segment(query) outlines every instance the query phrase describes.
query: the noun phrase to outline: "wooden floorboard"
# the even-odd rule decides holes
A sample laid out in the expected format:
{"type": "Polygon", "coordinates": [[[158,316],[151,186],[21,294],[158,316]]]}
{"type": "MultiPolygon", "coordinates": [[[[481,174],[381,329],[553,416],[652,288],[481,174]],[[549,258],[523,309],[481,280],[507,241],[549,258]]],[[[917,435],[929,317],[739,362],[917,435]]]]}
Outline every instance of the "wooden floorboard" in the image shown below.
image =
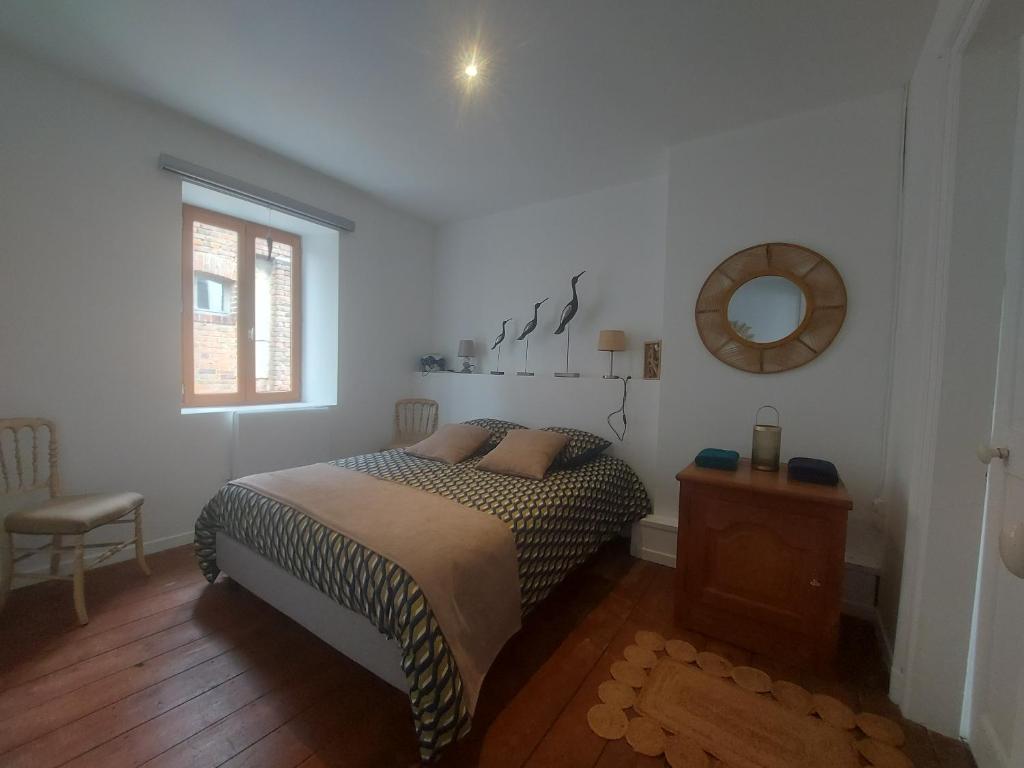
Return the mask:
{"type": "MultiPolygon", "coordinates": [[[[209,586],[199,573],[191,546],[150,556],[153,576],[146,579],[130,561],[95,570],[86,577],[90,624],[76,626],[68,584],[52,582],[13,591],[0,623],[0,768],[41,768],[103,766],[270,768],[349,766],[412,766],[418,754],[407,698],[226,578],[209,586]]],[[[838,667],[829,676],[810,673],[676,627],[672,616],[673,570],[629,557],[624,545],[612,545],[575,574],[525,620],[523,629],[503,650],[484,683],[471,734],[443,754],[438,766],[504,768],[610,768],[665,765],[662,760],[640,757],[622,740],[607,743],[589,731],[585,713],[597,700],[597,688],[640,628],[688,639],[697,646],[842,699],[855,708],[899,718],[899,711],[885,695],[888,679],[871,626],[844,619],[838,667]]],[[[908,753],[918,768],[970,768],[974,764],[963,745],[905,721],[908,753]]]]}

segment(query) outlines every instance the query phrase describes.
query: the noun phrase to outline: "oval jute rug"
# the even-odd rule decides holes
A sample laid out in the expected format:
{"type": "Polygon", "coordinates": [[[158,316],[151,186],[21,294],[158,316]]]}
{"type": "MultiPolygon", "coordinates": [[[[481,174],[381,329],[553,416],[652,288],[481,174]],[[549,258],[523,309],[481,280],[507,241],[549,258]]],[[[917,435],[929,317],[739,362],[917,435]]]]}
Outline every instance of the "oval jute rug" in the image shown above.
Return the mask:
{"type": "Polygon", "coordinates": [[[652,668],[657,661],[657,657],[654,651],[637,645],[630,645],[625,648],[623,654],[627,661],[638,665],[646,669],[652,668]]]}
{"type": "Polygon", "coordinates": [[[839,729],[850,730],[856,727],[856,717],[854,713],[847,705],[835,698],[824,694],[812,694],[815,712],[827,723],[839,729]]]}
{"type": "Polygon", "coordinates": [[[731,677],[742,689],[756,693],[764,693],[770,691],[772,687],[772,682],[770,676],[761,670],[747,666],[734,666],[731,670],[731,677]]]}
{"type": "Polygon", "coordinates": [[[636,700],[636,694],[634,688],[623,682],[616,680],[608,680],[601,683],[598,689],[598,696],[604,703],[620,709],[625,709],[633,706],[636,700]]]}
{"type": "Polygon", "coordinates": [[[772,679],[763,670],[743,665],[733,666],[728,660],[712,652],[698,652],[689,642],[641,630],[635,634],[636,643],[623,649],[624,659],[610,664],[612,679],[600,683],[597,693],[601,702],[588,710],[587,722],[595,734],[607,740],[624,739],[636,753],[652,757],[663,755],[670,768],[709,768],[712,764],[724,766],[807,768],[860,768],[863,759],[876,768],[913,768],[910,759],[898,748],[906,739],[898,722],[870,713],[855,714],[847,705],[832,696],[811,693],[793,682],[772,679]],[[856,727],[868,737],[858,740],[856,727]]]}
{"type": "Polygon", "coordinates": [[[692,644],[686,641],[678,639],[669,639],[665,645],[665,649],[670,657],[685,663],[691,663],[695,661],[697,657],[697,650],[692,644]]]}
{"type": "Polygon", "coordinates": [[[856,716],[856,724],[865,735],[877,741],[897,747],[903,746],[905,740],[905,735],[902,728],[895,722],[887,718],[871,713],[862,712],[856,716]]]}
{"type": "Polygon", "coordinates": [[[637,717],[629,721],[626,733],[626,739],[636,752],[648,756],[655,757],[663,753],[666,741],[664,732],[654,720],[646,717],[637,717]]]}
{"type": "Polygon", "coordinates": [[[726,659],[712,652],[704,651],[697,654],[696,660],[698,665],[703,671],[718,677],[729,677],[733,665],[726,659]]]}
{"type": "Polygon", "coordinates": [[[913,763],[905,754],[898,749],[890,745],[870,739],[863,739],[856,742],[855,747],[871,765],[877,768],[913,768],[913,763]]]}
{"type": "Polygon", "coordinates": [[[660,633],[646,630],[638,630],[635,635],[635,641],[638,646],[653,651],[661,651],[665,649],[666,640],[660,633]]]}
{"type": "Polygon", "coordinates": [[[599,736],[608,740],[620,739],[626,734],[628,726],[628,719],[622,709],[606,704],[597,704],[590,708],[587,714],[588,725],[599,736]]]}
{"type": "Polygon", "coordinates": [[[638,665],[628,661],[616,661],[611,666],[611,673],[613,678],[634,688],[640,688],[645,680],[645,674],[643,668],[638,665]]]}
{"type": "Polygon", "coordinates": [[[665,747],[665,756],[670,768],[709,768],[710,761],[707,755],[693,739],[677,734],[672,734],[666,738],[665,747]]]}
{"type": "Polygon", "coordinates": [[[814,702],[810,693],[797,684],[783,680],[777,680],[772,683],[771,693],[777,701],[788,709],[802,715],[811,714],[814,709],[814,702]]]}

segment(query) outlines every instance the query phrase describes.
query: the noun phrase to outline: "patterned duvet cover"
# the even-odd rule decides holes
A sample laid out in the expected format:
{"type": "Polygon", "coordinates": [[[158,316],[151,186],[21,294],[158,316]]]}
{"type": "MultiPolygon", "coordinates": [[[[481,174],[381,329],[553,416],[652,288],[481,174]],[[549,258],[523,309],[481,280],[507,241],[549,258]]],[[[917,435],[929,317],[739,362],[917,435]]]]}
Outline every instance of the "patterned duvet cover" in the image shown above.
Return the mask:
{"type": "MultiPolygon", "coordinates": [[[[292,508],[249,489],[228,482],[203,509],[196,523],[196,547],[200,568],[210,582],[217,578],[216,533],[222,531],[364,618],[399,645],[422,759],[430,762],[442,748],[468,732],[471,724],[457,668],[434,615],[415,581],[397,565],[292,508]]],[[[335,465],[435,493],[502,519],[510,528],[516,543],[524,616],[574,569],[631,523],[650,513],[651,503],[642,482],[623,460],[604,455],[579,467],[554,471],[539,481],[476,470],[479,456],[454,465],[416,458],[398,449],[333,461],[335,465]]]]}

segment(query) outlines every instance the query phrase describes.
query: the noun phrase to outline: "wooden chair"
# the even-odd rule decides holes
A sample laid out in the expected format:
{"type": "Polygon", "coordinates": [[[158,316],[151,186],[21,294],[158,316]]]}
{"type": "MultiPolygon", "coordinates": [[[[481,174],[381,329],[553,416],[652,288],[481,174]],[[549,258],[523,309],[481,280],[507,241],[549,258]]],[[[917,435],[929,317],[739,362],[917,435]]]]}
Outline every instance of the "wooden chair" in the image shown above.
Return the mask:
{"type": "Polygon", "coordinates": [[[4,604],[14,577],[38,580],[59,579],[72,581],[75,609],[80,625],[88,622],[84,591],[84,573],[133,543],[137,562],[147,576],[150,572],[144,557],[142,530],[142,495],[131,492],[60,496],[57,433],[53,421],[37,418],[0,419],[0,496],[13,497],[47,489],[49,500],[9,513],[4,522],[7,541],[5,562],[0,570],[0,610],[4,604]],[[110,524],[130,524],[134,526],[134,537],[120,542],[84,543],[85,535],[96,527],[110,524]],[[15,563],[50,550],[49,574],[15,572],[15,563]],[[50,542],[38,547],[15,547],[14,534],[51,536],[50,542]],[[39,465],[40,435],[47,432],[49,474],[41,479],[39,465]],[[73,551],[72,576],[59,575],[62,552],[73,551]],[[84,559],[85,549],[106,548],[87,568],[84,559]],[[74,545],[64,546],[63,537],[73,537],[74,545]],[[31,447],[25,438],[31,435],[31,447]]]}
{"type": "Polygon", "coordinates": [[[394,422],[394,436],[389,448],[403,448],[414,444],[434,433],[437,428],[439,406],[437,402],[430,399],[413,398],[398,400],[395,405],[394,422]]]}

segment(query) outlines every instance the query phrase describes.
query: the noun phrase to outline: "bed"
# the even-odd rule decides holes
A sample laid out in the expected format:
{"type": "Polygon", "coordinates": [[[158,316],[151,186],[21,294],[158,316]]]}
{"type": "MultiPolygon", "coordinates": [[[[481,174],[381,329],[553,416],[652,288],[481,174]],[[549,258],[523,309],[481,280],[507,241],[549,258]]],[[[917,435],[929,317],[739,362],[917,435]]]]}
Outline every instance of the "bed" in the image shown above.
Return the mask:
{"type": "MultiPolygon", "coordinates": [[[[409,696],[422,760],[432,761],[444,747],[470,731],[471,707],[456,663],[437,618],[419,585],[405,570],[387,558],[292,507],[243,485],[241,480],[227,483],[203,509],[196,523],[196,547],[200,568],[211,583],[222,570],[246,587],[409,696]]],[[[434,494],[502,520],[514,538],[522,617],[526,615],[570,573],[605,543],[625,533],[631,524],[650,513],[650,499],[640,479],[623,460],[604,454],[581,465],[551,471],[540,481],[478,470],[479,455],[454,465],[413,457],[402,450],[389,450],[330,462],[334,466],[434,494]]]]}

